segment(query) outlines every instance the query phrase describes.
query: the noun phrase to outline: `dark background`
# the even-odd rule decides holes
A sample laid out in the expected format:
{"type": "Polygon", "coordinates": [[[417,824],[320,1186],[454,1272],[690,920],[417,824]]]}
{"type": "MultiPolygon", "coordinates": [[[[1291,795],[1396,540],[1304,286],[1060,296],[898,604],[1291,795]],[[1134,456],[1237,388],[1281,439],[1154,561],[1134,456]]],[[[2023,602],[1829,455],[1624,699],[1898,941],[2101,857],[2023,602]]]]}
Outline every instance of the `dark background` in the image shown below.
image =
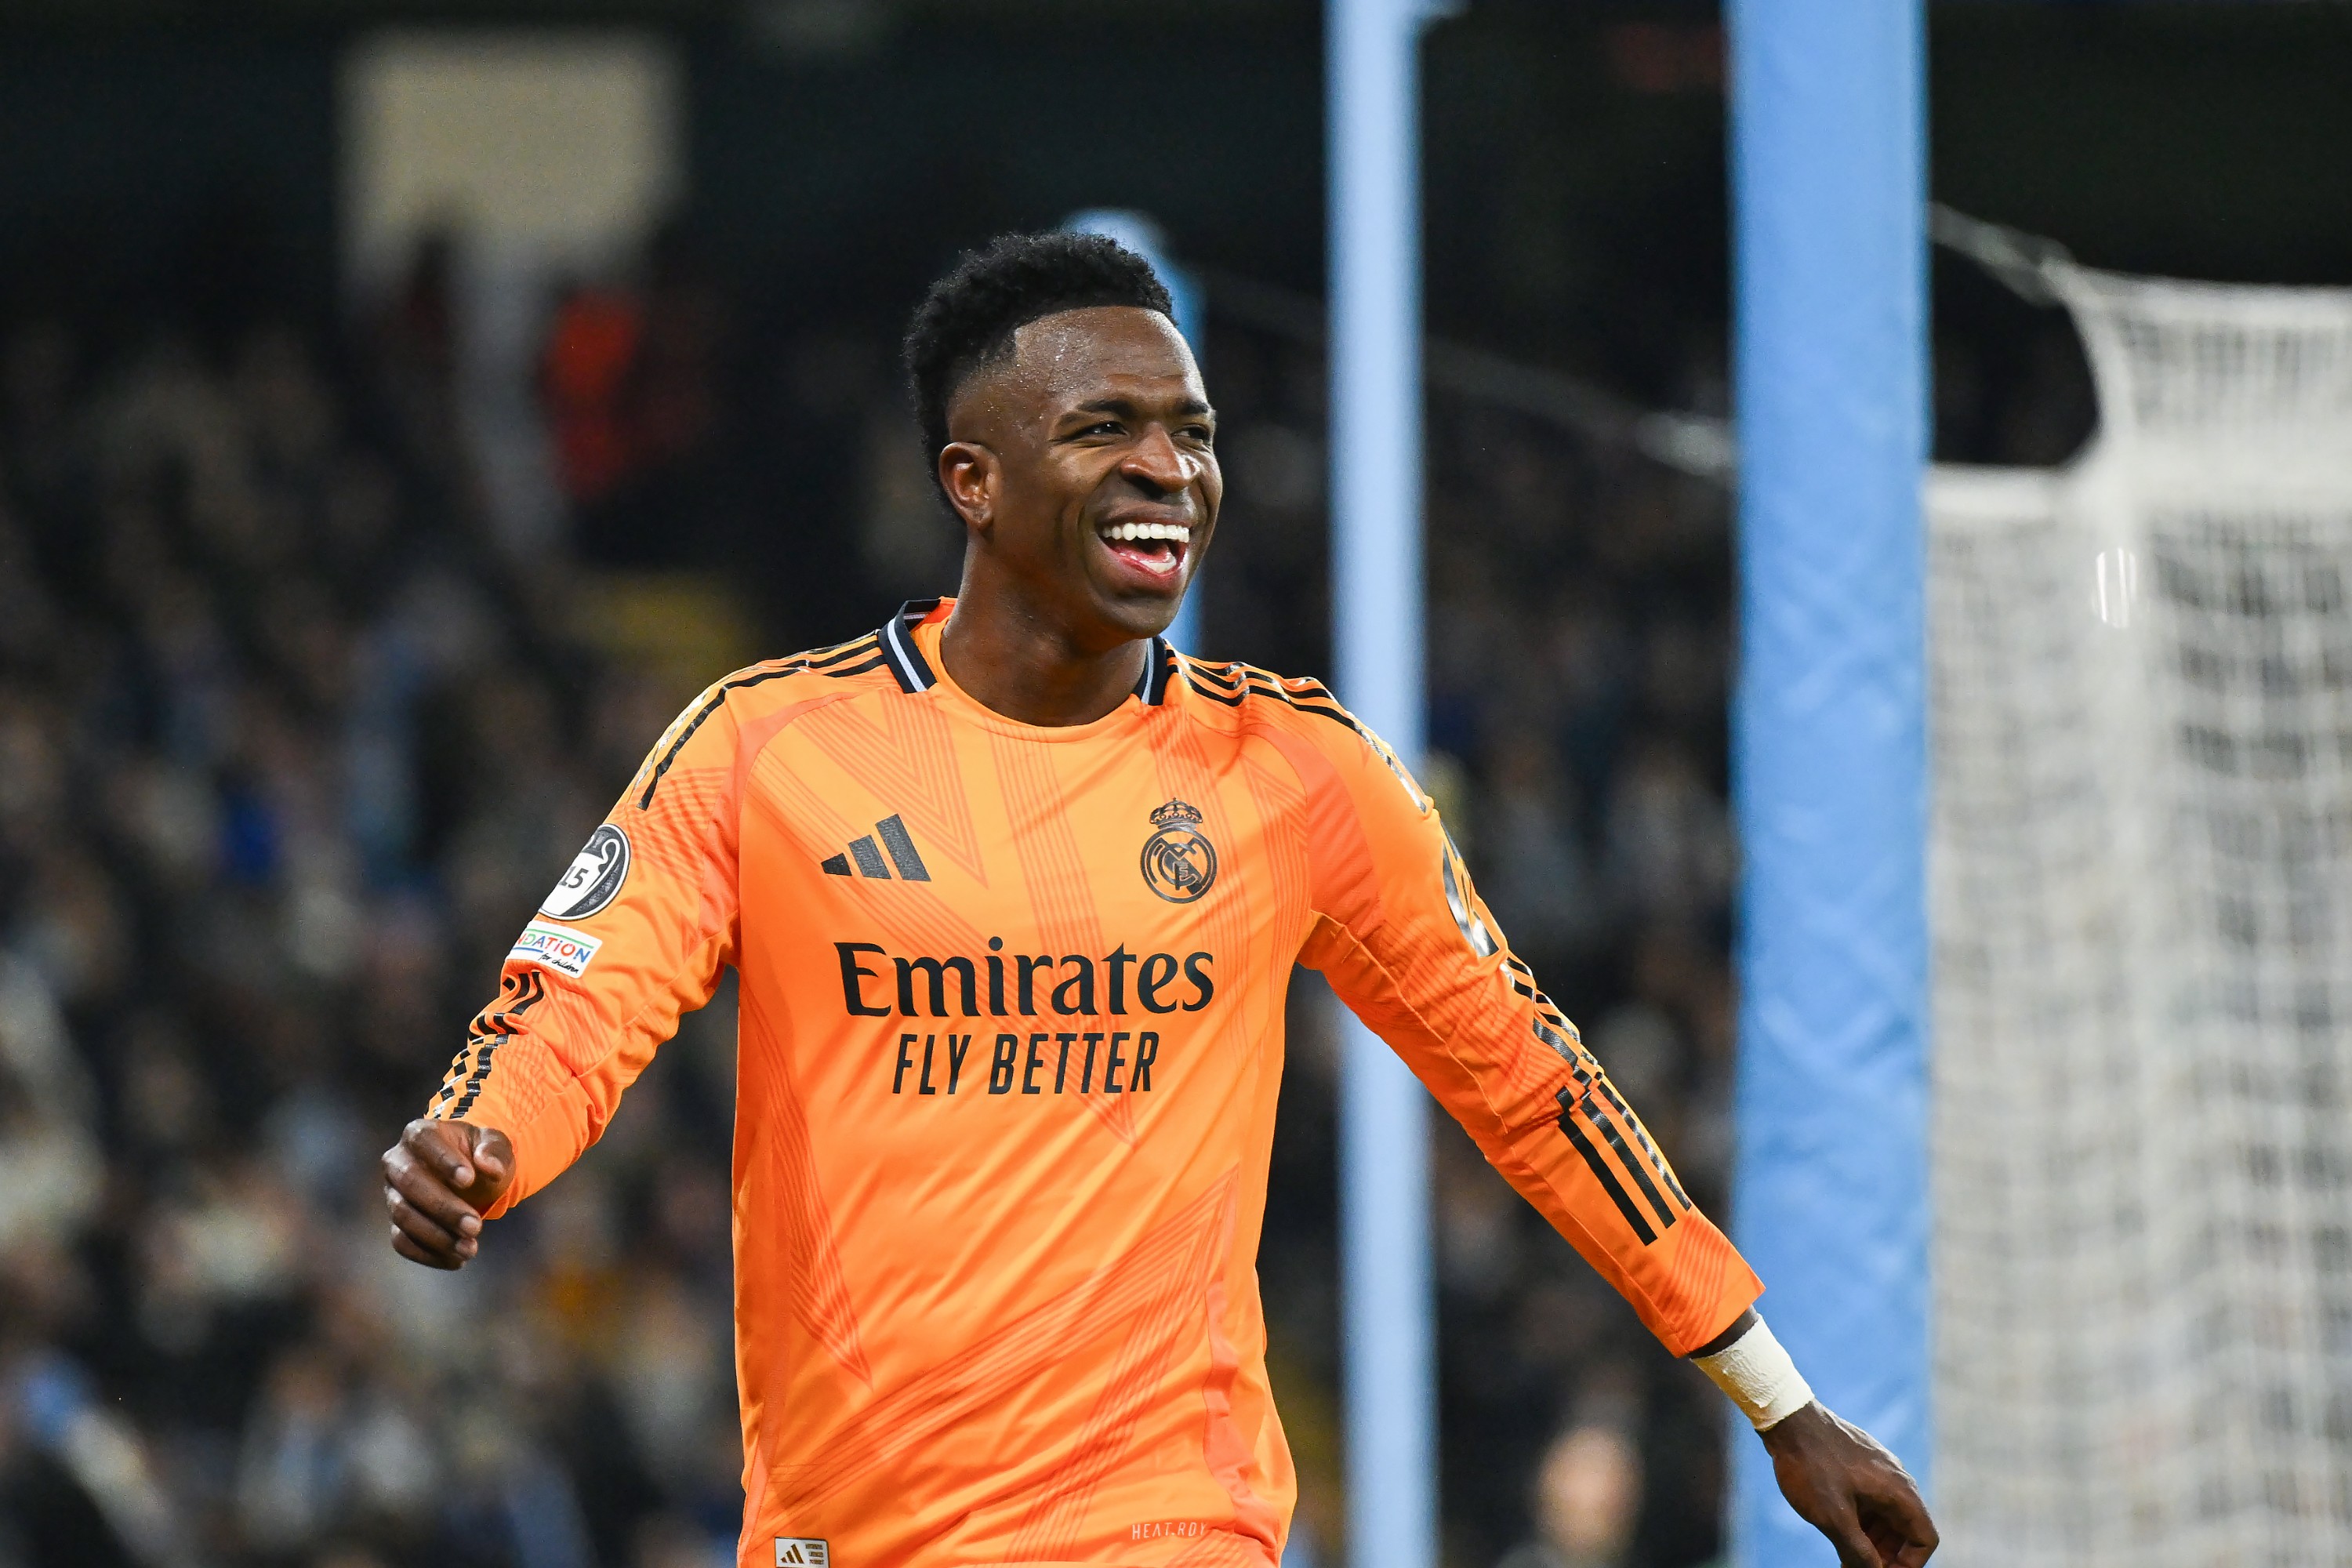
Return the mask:
{"type": "MultiPolygon", "coordinates": [[[[139,0],[18,0],[0,21],[0,270],[16,308],[49,303],[117,315],[290,310],[322,329],[335,320],[335,64],[355,32],[393,22],[629,22],[675,32],[690,60],[690,228],[754,309],[783,321],[850,311],[887,319],[972,237],[1109,203],[1152,211],[1187,260],[1315,292],[1321,283],[1321,57],[1312,5],[1205,1],[1148,13],[1072,4],[847,5],[829,28],[791,22],[794,8],[671,5],[141,4],[139,0]]],[[[2352,20],[2338,4],[1979,4],[1935,6],[1930,49],[1933,195],[1961,210],[2058,237],[2095,266],[2275,283],[2341,280],[2352,251],[2352,96],[2343,89],[2352,20]]],[[[1710,7],[1482,0],[1432,32],[1426,54],[1427,300],[1432,328],[1544,363],[1587,369],[1660,402],[1675,392],[1657,338],[1722,330],[1727,296],[1720,73],[1710,7]]]]}

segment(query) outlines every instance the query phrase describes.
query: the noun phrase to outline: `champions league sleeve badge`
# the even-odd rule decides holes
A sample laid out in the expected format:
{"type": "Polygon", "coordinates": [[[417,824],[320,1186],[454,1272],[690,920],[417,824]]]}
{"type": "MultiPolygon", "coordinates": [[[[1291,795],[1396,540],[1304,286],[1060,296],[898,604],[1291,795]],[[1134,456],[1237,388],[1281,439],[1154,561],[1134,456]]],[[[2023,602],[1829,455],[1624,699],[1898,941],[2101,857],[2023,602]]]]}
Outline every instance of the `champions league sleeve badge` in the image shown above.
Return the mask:
{"type": "Polygon", "coordinates": [[[1199,827],[1203,814],[1190,804],[1173,798],[1150,814],[1156,829],[1144,844],[1139,862],[1143,881],[1156,895],[1171,903],[1190,903],[1204,896],[1215,880],[1218,863],[1214,847],[1199,827]]]}
{"type": "Polygon", "coordinates": [[[623,887],[631,865],[631,846],[624,831],[609,823],[598,826],[540,908],[542,914],[560,920],[577,920],[593,916],[610,905],[623,887]]]}

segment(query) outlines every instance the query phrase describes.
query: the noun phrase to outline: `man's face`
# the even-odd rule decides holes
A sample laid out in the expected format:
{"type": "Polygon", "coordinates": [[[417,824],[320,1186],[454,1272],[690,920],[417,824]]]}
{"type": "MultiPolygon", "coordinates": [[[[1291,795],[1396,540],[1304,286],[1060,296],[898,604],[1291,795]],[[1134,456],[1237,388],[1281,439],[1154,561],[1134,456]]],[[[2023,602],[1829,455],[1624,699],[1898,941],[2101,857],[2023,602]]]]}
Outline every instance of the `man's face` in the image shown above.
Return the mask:
{"type": "Polygon", "coordinates": [[[1025,599],[1079,645],[1099,649],[1162,631],[1170,623],[1213,532],[1222,497],[1222,477],[1213,450],[1214,418],[1189,347],[1164,315],[1137,307],[1099,307],[1060,312],[1018,329],[1010,355],[971,376],[949,405],[950,444],[939,457],[941,480],[991,570],[1013,578],[1025,599]]]}

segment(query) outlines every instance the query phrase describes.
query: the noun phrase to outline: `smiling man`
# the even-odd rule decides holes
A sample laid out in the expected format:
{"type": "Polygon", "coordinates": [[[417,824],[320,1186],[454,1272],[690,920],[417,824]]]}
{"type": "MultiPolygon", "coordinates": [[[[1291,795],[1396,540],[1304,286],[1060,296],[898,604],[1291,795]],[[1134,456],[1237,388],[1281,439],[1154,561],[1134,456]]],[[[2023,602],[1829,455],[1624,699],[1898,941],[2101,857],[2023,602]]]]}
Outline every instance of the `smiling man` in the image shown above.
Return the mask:
{"type": "Polygon", "coordinates": [[[478,1254],[483,1225],[551,1180],[597,1137],[633,1078],[730,964],[741,975],[735,1186],[738,1363],[746,1457],[741,1565],[1276,1564],[1296,1489],[1267,1383],[1255,1268],[1294,965],[1309,964],[1395,1048],[1504,1174],[1632,1303],[1672,1352],[1694,1354],[1763,1430],[1791,1502],[1831,1536],[1849,1566],[1924,1563],[1935,1536],[1908,1479],[1883,1449],[1818,1406],[1753,1310],[1757,1279],[1685,1194],[1643,1125],[1499,933],[1423,793],[1394,756],[1316,683],[1180,656],[1160,639],[1213,536],[1223,494],[1211,404],[1149,268],[1107,239],[1062,235],[1003,238],[934,286],[907,334],[907,365],[938,482],[968,537],[960,595],[907,606],[875,634],[730,675],[679,716],[524,934],[436,1099],[384,1159],[394,1247],[417,1262],[457,1268],[478,1254]]]}

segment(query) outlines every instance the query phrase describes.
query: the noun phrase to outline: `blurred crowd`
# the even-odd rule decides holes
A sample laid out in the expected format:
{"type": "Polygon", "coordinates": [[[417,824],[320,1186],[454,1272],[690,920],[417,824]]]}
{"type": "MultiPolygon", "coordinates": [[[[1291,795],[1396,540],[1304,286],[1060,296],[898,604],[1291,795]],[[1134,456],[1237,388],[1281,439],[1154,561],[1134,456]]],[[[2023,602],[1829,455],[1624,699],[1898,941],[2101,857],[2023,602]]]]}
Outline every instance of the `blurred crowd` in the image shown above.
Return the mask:
{"type": "MultiPolygon", "coordinates": [[[[495,1230],[478,1266],[447,1277],[399,1261],[388,1246],[373,1159],[436,1084],[517,930],[683,698],[731,662],[855,634],[904,595],[950,589],[960,548],[929,489],[890,365],[894,320],[807,321],[768,337],[727,331],[725,292],[659,247],[639,278],[551,291],[529,393],[554,531],[520,522],[464,382],[458,271],[432,247],[377,305],[334,331],[262,318],[206,334],[20,315],[0,329],[0,1565],[254,1563],[268,1568],[687,1568],[729,1561],[740,1502],[728,1309],[733,1017],[724,993],[656,1062],[593,1157],[495,1230]],[[730,614],[757,647],[724,648],[730,614]]],[[[1732,1033],[1723,706],[1731,605],[1727,501],[1720,489],[1461,395],[1430,408],[1431,731],[1426,774],[1505,929],[1648,1120],[1696,1200],[1721,1211],[1732,1033]]],[[[1717,1552],[1723,1425],[1714,1391],[1650,1342],[1630,1312],[1447,1125],[1435,1137],[1447,1562],[1464,1568],[1684,1568],[1717,1552]]],[[[1303,674],[1328,668],[1322,356],[1315,345],[1214,318],[1207,369],[1223,418],[1229,508],[1204,575],[1201,651],[1303,674]]],[[[1300,986],[1262,1264],[1275,1375],[1303,1476],[1297,1563],[1335,1561],[1341,1541],[1328,998],[1300,986]]],[[[1696,347],[1681,371],[1683,406],[1720,412],[1720,350],[1696,347]]]]}
{"type": "Polygon", "coordinates": [[[562,551],[502,548],[454,393],[449,319],[427,267],[378,319],[336,343],[267,321],[208,341],[167,331],[109,339],[85,322],[19,320],[0,341],[0,1564],[91,1563],[700,1567],[731,1547],[740,1495],[728,1320],[731,1035],[724,1000],[693,1020],[591,1163],[506,1227],[480,1267],[452,1278],[401,1262],[389,1250],[373,1158],[436,1083],[514,932],[668,718],[673,681],[582,642],[575,575],[562,551]]]}

